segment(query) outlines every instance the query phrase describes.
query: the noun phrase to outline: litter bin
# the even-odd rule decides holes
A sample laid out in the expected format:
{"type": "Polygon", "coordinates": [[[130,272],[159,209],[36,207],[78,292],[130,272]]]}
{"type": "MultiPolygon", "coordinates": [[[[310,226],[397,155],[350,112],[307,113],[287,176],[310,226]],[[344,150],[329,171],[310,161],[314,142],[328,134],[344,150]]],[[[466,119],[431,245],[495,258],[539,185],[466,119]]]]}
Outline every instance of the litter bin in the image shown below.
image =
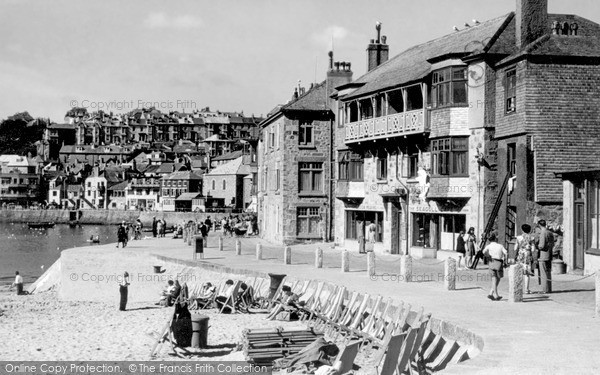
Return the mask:
{"type": "Polygon", "coordinates": [[[209,317],[205,315],[196,314],[192,314],[192,335],[191,346],[194,348],[207,348],[207,339],[208,329],[209,317]]]}
{"type": "Polygon", "coordinates": [[[202,236],[200,235],[196,235],[195,238],[195,253],[194,258],[195,260],[198,256],[201,259],[205,258],[204,257],[204,240],[202,236]]]}

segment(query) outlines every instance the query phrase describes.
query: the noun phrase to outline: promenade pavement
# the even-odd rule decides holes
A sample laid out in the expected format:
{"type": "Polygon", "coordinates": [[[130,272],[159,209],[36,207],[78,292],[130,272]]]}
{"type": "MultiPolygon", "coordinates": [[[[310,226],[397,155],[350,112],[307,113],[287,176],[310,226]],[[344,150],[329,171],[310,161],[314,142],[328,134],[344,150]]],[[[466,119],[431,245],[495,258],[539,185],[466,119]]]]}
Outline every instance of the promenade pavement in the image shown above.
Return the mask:
{"type": "MultiPolygon", "coordinates": [[[[435,318],[454,324],[479,336],[483,342],[483,351],[476,357],[458,365],[452,365],[443,371],[448,374],[591,374],[600,373],[600,356],[596,355],[600,339],[600,319],[594,317],[594,279],[588,278],[578,281],[580,276],[564,275],[556,276],[555,293],[526,295],[524,303],[509,303],[506,298],[497,302],[488,300],[489,278],[487,269],[458,272],[457,290],[449,291],[443,289],[443,262],[433,259],[415,260],[413,267],[414,282],[398,281],[399,255],[376,254],[376,275],[371,277],[367,275],[366,256],[353,253],[350,258],[350,272],[341,273],[341,248],[332,248],[330,244],[305,244],[292,246],[292,265],[285,265],[283,261],[283,246],[275,246],[255,237],[240,238],[242,255],[235,255],[235,238],[224,238],[224,251],[217,250],[218,234],[211,233],[202,262],[255,271],[281,273],[294,277],[328,281],[344,285],[349,289],[372,295],[380,295],[410,304],[415,311],[422,307],[435,318]],[[318,245],[323,249],[323,268],[317,269],[314,265],[314,253],[318,245]],[[259,242],[263,247],[263,260],[255,260],[255,249],[259,242]]],[[[152,266],[161,263],[152,258],[153,254],[185,261],[192,260],[193,246],[189,246],[180,239],[163,238],[131,241],[126,249],[116,249],[114,243],[77,248],[63,251],[61,258],[62,283],[59,294],[61,299],[90,300],[115,300],[116,281],[111,279],[99,284],[81,279],[94,273],[117,274],[126,269],[131,275],[151,274],[152,266]]],[[[146,282],[136,279],[129,288],[134,301],[153,301],[164,282],[146,282]]],[[[507,297],[507,279],[502,279],[499,293],[507,297]]],[[[539,289],[536,279],[532,284],[532,290],[539,289]]]]}
{"type": "MultiPolygon", "coordinates": [[[[589,374],[600,373],[600,358],[597,354],[597,347],[600,342],[600,318],[594,318],[594,278],[569,275],[555,275],[554,293],[546,295],[538,294],[524,295],[524,303],[509,303],[506,298],[496,302],[486,299],[490,283],[487,266],[481,265],[478,271],[458,271],[457,290],[449,291],[443,289],[444,262],[433,259],[414,260],[413,275],[417,281],[408,283],[397,280],[400,265],[398,255],[376,255],[376,276],[367,276],[366,256],[353,253],[350,258],[350,273],[341,273],[341,249],[332,247],[330,243],[305,244],[292,246],[292,265],[285,265],[283,261],[283,246],[274,245],[255,237],[240,238],[243,255],[235,255],[235,238],[224,237],[224,251],[219,251],[217,246],[219,233],[211,233],[203,262],[267,272],[284,273],[288,275],[329,281],[344,285],[350,289],[374,295],[378,294],[411,304],[413,309],[423,308],[435,317],[467,329],[484,339],[483,352],[475,358],[458,365],[449,366],[443,373],[452,374],[480,373],[529,374],[561,374],[566,373],[589,374]],[[323,250],[323,269],[314,267],[314,252],[319,245],[323,250]],[[262,243],[263,260],[255,260],[256,243],[262,243]]],[[[181,240],[145,241],[152,249],[145,250],[155,254],[186,260],[192,260],[193,249],[181,240]]],[[[500,295],[507,296],[508,282],[505,277],[500,284],[500,295]]],[[[541,288],[532,278],[531,288],[534,292],[541,288]]]]}

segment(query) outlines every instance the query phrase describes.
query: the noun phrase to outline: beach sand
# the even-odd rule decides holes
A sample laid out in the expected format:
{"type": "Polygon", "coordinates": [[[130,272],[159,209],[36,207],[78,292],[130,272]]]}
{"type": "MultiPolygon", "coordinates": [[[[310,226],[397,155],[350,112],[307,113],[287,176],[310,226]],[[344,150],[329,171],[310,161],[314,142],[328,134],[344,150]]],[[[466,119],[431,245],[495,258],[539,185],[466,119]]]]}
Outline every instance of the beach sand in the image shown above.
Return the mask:
{"type": "MultiPolygon", "coordinates": [[[[0,294],[0,337],[0,360],[23,361],[75,360],[79,361],[90,360],[116,361],[121,360],[148,360],[151,349],[156,340],[151,334],[163,328],[173,312],[173,308],[164,308],[156,306],[149,302],[128,304],[127,311],[119,311],[117,304],[118,295],[115,295],[115,304],[95,302],[65,302],[58,300],[55,291],[18,297],[3,290],[0,294]]],[[[202,314],[210,316],[208,335],[208,344],[211,348],[202,350],[187,360],[217,361],[224,360],[244,360],[243,352],[237,349],[244,329],[277,327],[290,328],[301,328],[305,326],[297,322],[267,321],[264,314],[218,314],[216,310],[202,310],[202,314]]],[[[165,343],[156,360],[181,360],[176,356],[172,355],[170,346],[165,343]]]]}

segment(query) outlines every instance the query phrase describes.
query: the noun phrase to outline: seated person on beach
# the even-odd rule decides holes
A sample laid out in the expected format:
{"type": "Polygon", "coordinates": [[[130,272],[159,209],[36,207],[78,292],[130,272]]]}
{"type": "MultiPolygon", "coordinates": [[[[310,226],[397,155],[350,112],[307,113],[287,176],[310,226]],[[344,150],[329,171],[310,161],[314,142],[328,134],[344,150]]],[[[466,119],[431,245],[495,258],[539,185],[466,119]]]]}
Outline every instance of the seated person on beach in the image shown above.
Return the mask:
{"type": "Polygon", "coordinates": [[[233,280],[228,279],[225,283],[225,290],[215,298],[215,302],[216,302],[218,308],[221,309],[225,303],[226,303],[228,298],[232,295],[234,287],[234,283],[233,280]]]}
{"type": "Polygon", "coordinates": [[[167,287],[162,291],[161,295],[161,299],[156,304],[156,305],[165,306],[172,306],[173,302],[176,297],[175,295],[176,289],[175,285],[173,280],[168,280],[167,287]]]}
{"type": "Polygon", "coordinates": [[[287,311],[292,312],[298,310],[298,304],[299,296],[293,293],[290,286],[285,285],[282,287],[283,297],[280,302],[276,305],[265,319],[270,320],[275,320],[278,314],[283,311],[287,311]]]}
{"type": "Polygon", "coordinates": [[[197,302],[204,305],[212,300],[216,292],[216,287],[211,284],[213,283],[207,282],[202,286],[200,293],[196,298],[197,302]]]}
{"type": "Polygon", "coordinates": [[[241,293],[238,302],[246,309],[253,306],[256,302],[255,303],[254,291],[252,287],[253,286],[249,286],[245,283],[240,284],[241,293]]]}

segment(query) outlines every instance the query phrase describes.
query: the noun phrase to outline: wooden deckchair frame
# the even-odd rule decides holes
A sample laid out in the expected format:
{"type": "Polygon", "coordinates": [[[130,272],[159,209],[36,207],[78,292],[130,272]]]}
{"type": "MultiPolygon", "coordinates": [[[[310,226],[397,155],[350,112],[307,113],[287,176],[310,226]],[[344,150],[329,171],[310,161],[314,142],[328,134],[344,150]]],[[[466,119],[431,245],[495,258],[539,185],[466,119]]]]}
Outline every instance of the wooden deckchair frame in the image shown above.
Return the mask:
{"type": "Polygon", "coordinates": [[[340,314],[332,319],[325,319],[323,323],[325,326],[323,331],[327,333],[332,333],[332,330],[337,326],[348,324],[347,322],[352,319],[352,316],[354,309],[357,309],[360,302],[359,298],[360,294],[354,290],[350,296],[345,305],[343,305],[340,314]]]}
{"type": "Polygon", "coordinates": [[[235,283],[231,293],[223,304],[220,310],[219,309],[219,313],[223,313],[224,309],[227,307],[231,308],[231,313],[237,313],[237,302],[240,286],[242,282],[241,280],[237,280],[235,283]]]}
{"type": "Polygon", "coordinates": [[[318,303],[325,283],[321,281],[317,285],[317,287],[313,293],[311,297],[309,297],[305,305],[305,306],[299,308],[299,312],[301,313],[300,321],[304,321],[310,316],[311,310],[313,310],[318,303]]]}
{"type": "Polygon", "coordinates": [[[317,311],[313,311],[310,318],[314,317],[315,319],[313,326],[319,325],[325,319],[333,319],[338,315],[342,305],[343,301],[343,297],[346,291],[346,287],[341,286],[337,288],[334,299],[327,299],[326,301],[327,307],[323,309],[323,312],[317,311]]]}

